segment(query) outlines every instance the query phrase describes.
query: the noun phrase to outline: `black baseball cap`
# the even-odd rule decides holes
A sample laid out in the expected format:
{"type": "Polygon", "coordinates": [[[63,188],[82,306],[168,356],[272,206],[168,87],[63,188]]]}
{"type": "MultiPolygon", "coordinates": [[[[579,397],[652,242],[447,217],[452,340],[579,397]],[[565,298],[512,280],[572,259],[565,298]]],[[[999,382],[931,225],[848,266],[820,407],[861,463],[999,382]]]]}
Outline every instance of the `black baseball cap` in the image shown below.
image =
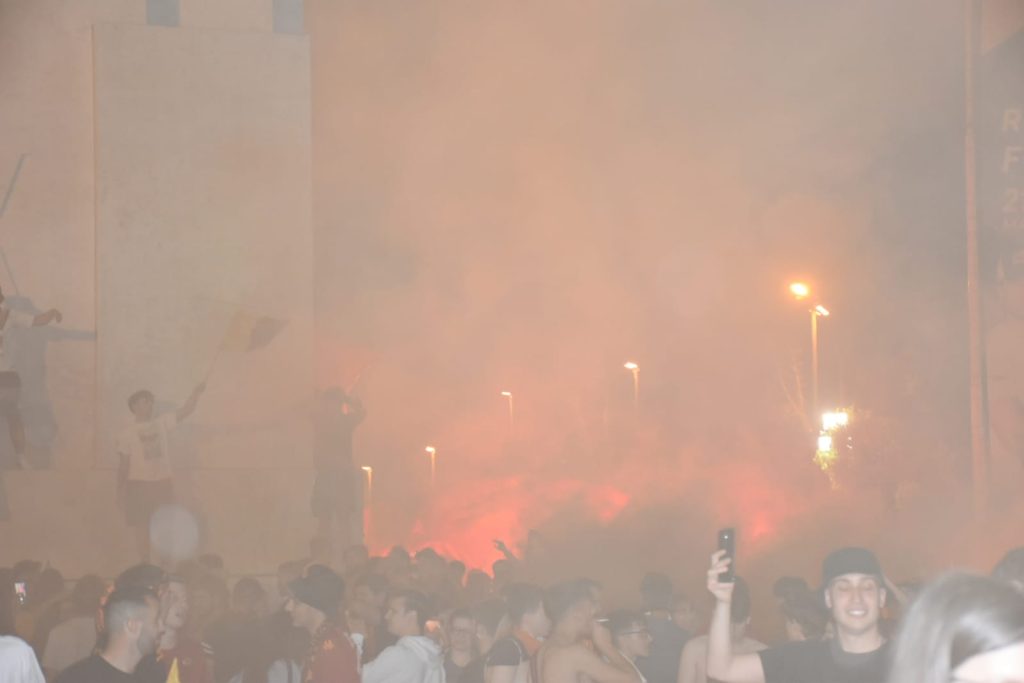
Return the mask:
{"type": "Polygon", "coordinates": [[[883,574],[879,561],[873,552],[861,547],[846,547],[831,552],[825,559],[822,566],[822,585],[826,588],[834,579],[847,574],[863,574],[877,576],[881,578],[883,574]]]}

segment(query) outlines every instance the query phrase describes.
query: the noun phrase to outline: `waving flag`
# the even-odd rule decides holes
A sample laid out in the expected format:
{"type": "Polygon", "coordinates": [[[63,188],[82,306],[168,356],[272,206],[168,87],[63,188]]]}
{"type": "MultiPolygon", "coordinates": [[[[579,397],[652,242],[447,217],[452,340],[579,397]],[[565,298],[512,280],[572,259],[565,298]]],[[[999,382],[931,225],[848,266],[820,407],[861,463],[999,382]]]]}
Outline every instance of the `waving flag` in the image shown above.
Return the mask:
{"type": "Polygon", "coordinates": [[[234,314],[225,334],[221,349],[225,351],[247,352],[266,347],[280,332],[288,322],[267,316],[262,316],[240,310],[234,314]]]}

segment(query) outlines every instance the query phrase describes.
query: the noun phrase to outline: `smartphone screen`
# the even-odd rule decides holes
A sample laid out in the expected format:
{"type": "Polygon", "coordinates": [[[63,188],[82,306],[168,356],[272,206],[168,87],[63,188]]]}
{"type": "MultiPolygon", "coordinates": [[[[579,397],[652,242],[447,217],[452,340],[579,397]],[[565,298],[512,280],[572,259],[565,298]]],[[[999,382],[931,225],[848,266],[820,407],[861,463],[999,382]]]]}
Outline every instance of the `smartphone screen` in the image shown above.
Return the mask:
{"type": "Polygon", "coordinates": [[[26,605],[28,597],[27,594],[27,590],[25,582],[19,582],[14,583],[15,592],[17,600],[20,605],[26,605]]]}
{"type": "Polygon", "coordinates": [[[718,548],[725,551],[725,556],[731,558],[732,561],[726,571],[720,575],[719,581],[726,583],[730,583],[734,582],[736,561],[735,552],[735,530],[732,528],[725,528],[718,531],[718,548]]]}

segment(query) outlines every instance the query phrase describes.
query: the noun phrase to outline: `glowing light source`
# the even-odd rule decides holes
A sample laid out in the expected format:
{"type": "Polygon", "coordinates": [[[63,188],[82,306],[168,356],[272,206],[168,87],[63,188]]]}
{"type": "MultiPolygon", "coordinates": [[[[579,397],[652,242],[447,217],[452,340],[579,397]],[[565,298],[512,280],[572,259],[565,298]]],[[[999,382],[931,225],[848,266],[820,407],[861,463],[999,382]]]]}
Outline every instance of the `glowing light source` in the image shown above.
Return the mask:
{"type": "Polygon", "coordinates": [[[628,370],[631,371],[633,379],[634,409],[639,412],[639,368],[638,364],[632,361],[627,361],[623,367],[628,370]]]}
{"type": "Polygon", "coordinates": [[[435,447],[431,446],[426,446],[424,450],[430,456],[431,476],[431,485],[434,485],[436,481],[436,455],[437,451],[435,447]]]}
{"type": "Polygon", "coordinates": [[[827,317],[831,314],[828,309],[823,306],[819,304],[814,307],[813,313],[819,316],[827,317]]]}
{"type": "Polygon", "coordinates": [[[514,429],[514,413],[513,396],[512,392],[506,390],[501,392],[501,396],[507,399],[508,405],[508,419],[510,434],[514,429]]]}
{"type": "Polygon", "coordinates": [[[819,454],[822,453],[830,453],[833,449],[833,439],[831,435],[827,434],[822,434],[818,436],[817,445],[819,454]]]}
{"type": "Polygon", "coordinates": [[[810,294],[810,287],[806,283],[800,282],[794,282],[789,285],[789,292],[798,300],[806,299],[810,294]]]}
{"type": "Polygon", "coordinates": [[[373,468],[370,466],[361,466],[361,470],[366,473],[367,494],[366,501],[366,506],[369,507],[370,501],[372,495],[373,477],[373,468]]]}
{"type": "Polygon", "coordinates": [[[826,432],[831,432],[839,428],[848,426],[850,417],[849,412],[842,410],[823,413],[821,418],[822,424],[822,430],[826,432]]]}

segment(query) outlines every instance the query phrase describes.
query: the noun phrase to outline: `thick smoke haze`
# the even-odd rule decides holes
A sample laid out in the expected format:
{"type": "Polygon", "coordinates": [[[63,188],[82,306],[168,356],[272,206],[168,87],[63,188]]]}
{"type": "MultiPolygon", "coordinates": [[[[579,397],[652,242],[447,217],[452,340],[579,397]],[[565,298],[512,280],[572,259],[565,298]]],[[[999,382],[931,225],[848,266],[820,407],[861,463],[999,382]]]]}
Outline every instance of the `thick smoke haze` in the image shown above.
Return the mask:
{"type": "MultiPolygon", "coordinates": [[[[14,308],[62,310],[64,322],[28,332],[21,373],[30,467],[14,470],[12,444],[0,419],[0,542],[14,559],[33,556],[69,572],[114,575],[139,555],[115,497],[118,434],[133,420],[124,400],[140,387],[154,391],[160,411],[176,409],[205,376],[210,388],[174,440],[176,497],[196,518],[195,539],[203,551],[220,553],[231,572],[270,575],[282,560],[308,555],[316,527],[308,499],[314,478],[313,388],[346,387],[364,402],[369,415],[355,433],[356,465],[374,468],[366,525],[371,549],[435,547],[478,568],[498,559],[494,538],[519,549],[532,528],[541,531],[552,564],[565,576],[592,576],[630,597],[644,571],[661,569],[698,596],[717,527],[737,526],[740,569],[763,600],[768,582],[785,572],[815,578],[825,551],[845,543],[871,546],[895,579],[922,577],[954,564],[984,568],[1020,538],[1014,516],[1001,509],[981,532],[972,524],[965,229],[965,15],[962,1],[677,0],[503,2],[308,0],[292,28],[276,25],[270,3],[181,0],[178,25],[158,25],[142,0],[0,0],[0,120],[8,134],[0,148],[0,179],[13,189],[2,218],[0,285],[14,308]],[[832,312],[820,321],[820,408],[851,408],[854,422],[830,477],[814,460],[809,307],[821,303],[832,312]],[[250,318],[281,323],[272,341],[221,353],[228,330],[250,318]],[[795,278],[811,283],[813,297],[795,302],[786,287],[795,278]],[[437,448],[434,482],[426,446],[437,448]]],[[[980,205],[1002,188],[986,177],[996,100],[978,102],[980,205]]]]}
{"type": "Polygon", "coordinates": [[[950,2],[641,2],[624,3],[310,3],[307,19],[313,48],[318,357],[322,385],[354,382],[371,415],[356,439],[359,460],[374,467],[373,544],[439,545],[477,565],[493,561],[492,537],[521,541],[529,527],[543,530],[575,571],[594,562],[609,574],[638,575],[637,555],[677,575],[698,579],[717,524],[737,523],[748,563],[813,571],[825,549],[842,542],[872,542],[909,576],[946,561],[968,507],[963,482],[968,471],[962,174],[963,6],[950,2]],[[853,406],[866,417],[855,461],[841,464],[837,491],[816,467],[796,394],[808,395],[809,325],[806,307],[787,298],[785,285],[793,276],[808,279],[833,315],[821,324],[823,404],[853,406]],[[640,365],[640,406],[634,410],[627,359],[640,365]],[[426,444],[438,447],[438,476],[431,493],[426,444]],[[502,390],[514,392],[516,413],[511,435],[502,390]]]}

